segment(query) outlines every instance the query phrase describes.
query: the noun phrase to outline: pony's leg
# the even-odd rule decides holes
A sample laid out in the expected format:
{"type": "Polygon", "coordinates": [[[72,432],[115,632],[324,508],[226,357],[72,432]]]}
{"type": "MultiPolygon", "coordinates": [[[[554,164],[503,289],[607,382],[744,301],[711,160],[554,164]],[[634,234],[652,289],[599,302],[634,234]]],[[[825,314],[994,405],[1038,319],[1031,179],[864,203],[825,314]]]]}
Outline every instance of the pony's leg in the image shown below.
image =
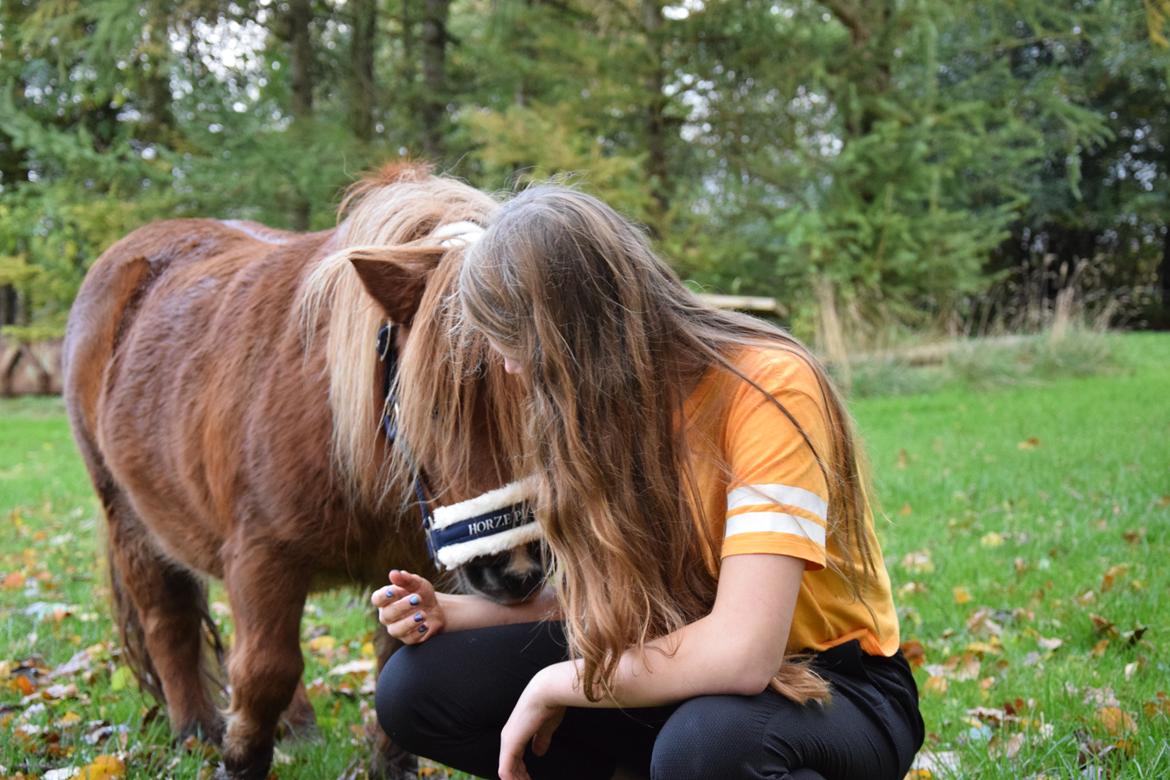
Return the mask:
{"type": "Polygon", "coordinates": [[[227,776],[235,780],[264,780],[271,763],[276,732],[281,715],[293,700],[304,666],[299,643],[299,627],[308,587],[305,567],[290,558],[287,548],[282,550],[261,540],[245,540],[233,544],[225,552],[225,582],[236,626],[236,632],[228,664],[231,699],[223,745],[223,761],[227,776]]]}
{"type": "Polygon", "coordinates": [[[182,738],[194,734],[218,745],[224,724],[207,686],[208,642],[216,650],[221,648],[215,626],[208,612],[205,586],[196,576],[162,557],[150,542],[147,530],[121,491],[111,491],[103,496],[109,528],[108,551],[114,606],[128,661],[144,688],[165,703],[173,730],[182,738]]]}
{"type": "MultiPolygon", "coordinates": [[[[418,777],[418,761],[416,756],[404,750],[391,740],[375,720],[367,733],[373,735],[374,749],[369,772],[371,778],[382,780],[413,780],[418,777]]],[[[377,655],[375,678],[393,653],[403,645],[391,636],[378,621],[375,612],[375,644],[377,655]]]]}

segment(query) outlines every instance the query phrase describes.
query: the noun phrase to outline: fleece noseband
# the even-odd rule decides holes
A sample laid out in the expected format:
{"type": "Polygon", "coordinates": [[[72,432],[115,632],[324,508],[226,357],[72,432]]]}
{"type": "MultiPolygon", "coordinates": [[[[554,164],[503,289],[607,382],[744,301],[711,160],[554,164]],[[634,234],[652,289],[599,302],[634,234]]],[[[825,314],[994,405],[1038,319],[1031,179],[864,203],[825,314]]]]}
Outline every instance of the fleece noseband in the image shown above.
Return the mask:
{"type": "Polygon", "coordinates": [[[384,324],[379,330],[377,338],[378,355],[383,365],[383,388],[385,403],[381,428],[388,442],[401,447],[411,462],[415,497],[421,514],[428,547],[432,560],[445,569],[453,569],[481,556],[497,554],[540,539],[540,528],[527,502],[528,486],[526,482],[514,482],[471,499],[431,510],[429,492],[421,468],[415,463],[397,429],[398,401],[395,386],[398,359],[392,326],[384,324]]]}

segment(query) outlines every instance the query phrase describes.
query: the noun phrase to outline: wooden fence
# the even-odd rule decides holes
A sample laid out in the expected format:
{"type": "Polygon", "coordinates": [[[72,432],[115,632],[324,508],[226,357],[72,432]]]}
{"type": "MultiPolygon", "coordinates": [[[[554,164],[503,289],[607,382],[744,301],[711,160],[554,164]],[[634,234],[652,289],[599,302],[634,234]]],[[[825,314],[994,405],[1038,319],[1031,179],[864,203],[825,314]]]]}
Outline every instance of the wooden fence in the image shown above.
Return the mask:
{"type": "Polygon", "coordinates": [[[0,337],[0,396],[43,395],[61,394],[62,389],[62,339],[57,339],[32,342],[0,337]]]}

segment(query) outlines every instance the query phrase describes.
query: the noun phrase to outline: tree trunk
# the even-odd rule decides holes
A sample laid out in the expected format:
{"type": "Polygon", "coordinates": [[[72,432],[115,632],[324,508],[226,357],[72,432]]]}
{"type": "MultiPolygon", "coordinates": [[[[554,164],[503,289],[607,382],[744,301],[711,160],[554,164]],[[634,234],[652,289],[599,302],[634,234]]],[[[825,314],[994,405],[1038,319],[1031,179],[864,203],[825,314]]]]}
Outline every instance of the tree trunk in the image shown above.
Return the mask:
{"type": "Polygon", "coordinates": [[[7,284],[0,287],[0,325],[15,325],[18,307],[17,291],[14,285],[7,284]]]}
{"type": "Polygon", "coordinates": [[[448,38],[446,29],[450,0],[425,0],[422,28],[422,71],[424,92],[422,105],[423,137],[423,151],[429,160],[436,161],[442,157],[444,150],[445,115],[448,89],[445,57],[448,38]]]}
{"type": "Polygon", "coordinates": [[[1170,225],[1167,225],[1164,231],[1162,256],[1158,268],[1158,285],[1160,293],[1161,319],[1163,327],[1170,329],[1170,225]]]}
{"type": "MultiPolygon", "coordinates": [[[[311,0],[290,0],[288,8],[288,40],[290,47],[291,85],[291,108],[294,128],[305,128],[313,115],[313,56],[310,29],[312,18],[311,0]]],[[[311,205],[304,193],[298,191],[294,195],[292,210],[292,225],[294,230],[305,231],[310,226],[311,205]]]]}
{"type": "Polygon", "coordinates": [[[171,140],[170,136],[175,124],[172,106],[172,96],[170,82],[170,46],[167,14],[155,12],[149,23],[147,35],[150,42],[146,73],[141,86],[144,114],[141,132],[143,140],[168,145],[171,140]]]}
{"type": "Polygon", "coordinates": [[[353,28],[351,48],[351,59],[350,124],[354,135],[363,142],[371,140],[373,136],[376,99],[374,76],[374,52],[376,41],[377,6],[375,0],[351,0],[353,11],[353,28]]]}
{"type": "Polygon", "coordinates": [[[313,80],[312,67],[313,57],[310,30],[312,18],[311,0],[290,0],[288,13],[290,54],[292,112],[294,119],[305,119],[311,117],[313,110],[313,80]]]}
{"type": "Polygon", "coordinates": [[[651,60],[645,84],[647,92],[644,122],[647,153],[644,169],[653,201],[653,213],[649,222],[656,233],[661,234],[666,211],[669,207],[669,176],[666,145],[666,113],[667,100],[663,92],[665,84],[664,44],[662,36],[663,17],[661,0],[642,0],[642,19],[651,60]]]}

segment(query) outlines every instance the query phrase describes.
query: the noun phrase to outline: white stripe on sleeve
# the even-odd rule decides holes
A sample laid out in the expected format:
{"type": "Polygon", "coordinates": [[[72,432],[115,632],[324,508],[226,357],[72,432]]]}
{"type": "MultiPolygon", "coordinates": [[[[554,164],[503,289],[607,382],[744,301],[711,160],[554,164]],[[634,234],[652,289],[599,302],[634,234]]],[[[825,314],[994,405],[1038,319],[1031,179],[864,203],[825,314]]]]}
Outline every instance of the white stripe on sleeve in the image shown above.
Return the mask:
{"type": "Polygon", "coordinates": [[[827,502],[817,494],[802,488],[779,484],[756,484],[739,487],[731,491],[728,496],[728,512],[746,506],[774,503],[802,509],[825,521],[827,517],[827,502]]]}
{"type": "Polygon", "coordinates": [[[805,518],[785,513],[775,512],[750,512],[727,518],[725,538],[743,534],[765,532],[784,533],[808,539],[822,547],[826,544],[826,530],[818,524],[805,518]]]}

